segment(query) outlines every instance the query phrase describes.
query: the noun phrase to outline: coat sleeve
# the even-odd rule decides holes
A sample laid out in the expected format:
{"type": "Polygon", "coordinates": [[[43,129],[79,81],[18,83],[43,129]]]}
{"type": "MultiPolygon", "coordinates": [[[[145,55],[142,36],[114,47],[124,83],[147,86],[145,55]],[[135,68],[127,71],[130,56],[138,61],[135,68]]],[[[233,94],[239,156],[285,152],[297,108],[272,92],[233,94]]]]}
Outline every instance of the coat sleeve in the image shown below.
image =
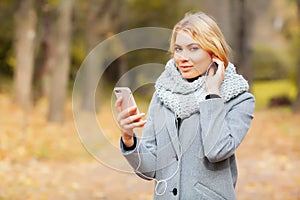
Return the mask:
{"type": "Polygon", "coordinates": [[[255,99],[253,95],[249,93],[244,93],[224,104],[223,100],[219,98],[213,99],[208,100],[200,102],[200,121],[202,129],[202,136],[204,155],[210,162],[218,162],[226,159],[233,155],[235,151],[247,133],[254,115],[255,99]]]}
{"type": "Polygon", "coordinates": [[[145,127],[144,125],[142,136],[141,138],[137,138],[135,135],[136,139],[136,146],[133,150],[127,151],[125,150],[122,141],[120,144],[120,148],[122,153],[137,175],[138,175],[142,178],[149,180],[155,178],[156,158],[156,149],[157,149],[155,133],[152,117],[152,109],[155,103],[155,102],[154,98],[152,98],[148,111],[146,122],[145,127]]]}

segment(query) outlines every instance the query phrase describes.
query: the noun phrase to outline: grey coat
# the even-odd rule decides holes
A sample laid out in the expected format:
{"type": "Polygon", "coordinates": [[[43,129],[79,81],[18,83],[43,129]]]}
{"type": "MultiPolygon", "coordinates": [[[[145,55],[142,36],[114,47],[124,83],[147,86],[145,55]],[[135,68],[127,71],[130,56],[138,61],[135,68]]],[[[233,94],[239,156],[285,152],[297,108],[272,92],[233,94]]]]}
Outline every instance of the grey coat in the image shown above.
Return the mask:
{"type": "Polygon", "coordinates": [[[245,136],[248,130],[254,114],[255,98],[249,93],[246,92],[231,100],[226,103],[220,98],[211,99],[200,102],[200,111],[183,120],[179,128],[176,118],[173,112],[164,106],[156,95],[153,96],[149,109],[147,117],[147,122],[144,128],[142,138],[137,140],[137,144],[135,149],[130,151],[125,151],[121,142],[121,149],[123,154],[137,174],[141,177],[148,180],[155,179],[155,184],[154,199],[165,200],[177,199],[184,200],[219,200],[224,199],[231,200],[235,199],[235,193],[234,189],[237,179],[237,170],[235,158],[235,151],[245,136]]]}

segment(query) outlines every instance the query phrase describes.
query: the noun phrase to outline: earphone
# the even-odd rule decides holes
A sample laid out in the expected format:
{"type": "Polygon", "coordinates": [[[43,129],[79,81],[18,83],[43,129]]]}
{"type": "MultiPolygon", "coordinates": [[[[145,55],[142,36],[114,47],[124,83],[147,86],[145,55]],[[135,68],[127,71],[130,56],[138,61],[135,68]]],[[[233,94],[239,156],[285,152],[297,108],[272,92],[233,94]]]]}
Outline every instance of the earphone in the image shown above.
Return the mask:
{"type": "Polygon", "coordinates": [[[142,142],[140,139],[138,146],[137,146],[138,164],[136,168],[137,169],[134,169],[135,172],[147,179],[154,180],[156,181],[155,192],[156,195],[160,196],[164,194],[165,194],[166,190],[167,190],[168,182],[167,182],[175,176],[179,170],[180,164],[181,164],[182,150],[182,146],[179,140],[178,142],[179,146],[179,150],[180,154],[179,153],[177,167],[175,171],[172,175],[165,179],[159,180],[155,178],[146,176],[142,172],[138,171],[139,168],[141,164],[141,156],[139,150],[142,142]],[[164,186],[162,192],[158,192],[159,185],[162,185],[160,184],[164,184],[164,186]]]}

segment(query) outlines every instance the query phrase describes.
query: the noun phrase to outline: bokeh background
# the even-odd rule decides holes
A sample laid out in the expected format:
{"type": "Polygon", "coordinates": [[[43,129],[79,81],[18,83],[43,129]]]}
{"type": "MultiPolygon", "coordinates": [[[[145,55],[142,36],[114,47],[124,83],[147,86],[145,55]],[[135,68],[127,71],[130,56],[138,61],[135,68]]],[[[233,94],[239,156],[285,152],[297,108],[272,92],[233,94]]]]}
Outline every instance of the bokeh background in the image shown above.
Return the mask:
{"type": "MultiPolygon", "coordinates": [[[[187,0],[183,1],[177,0],[47,0],[1,0],[0,5],[0,193],[0,199],[152,199],[153,183],[140,179],[132,173],[124,173],[105,164],[107,160],[122,164],[126,163],[121,156],[110,152],[110,146],[118,148],[119,132],[114,120],[112,89],[124,74],[135,67],[149,63],[165,63],[170,57],[168,52],[152,49],[142,49],[118,56],[111,64],[106,61],[117,56],[121,47],[121,43],[109,46],[100,58],[101,62],[97,67],[108,66],[100,80],[94,99],[82,95],[82,110],[87,114],[91,113],[96,116],[105,134],[106,141],[99,141],[98,149],[105,155],[104,160],[96,159],[81,142],[74,122],[72,110],[72,92],[77,73],[88,54],[100,43],[121,32],[142,27],[159,27],[171,29],[187,12],[203,11],[216,19],[232,49],[231,61],[237,66],[237,70],[247,79],[256,98],[255,118],[247,136],[237,152],[239,172],[239,178],[236,190],[238,199],[300,199],[300,174],[298,170],[300,166],[300,45],[300,0],[187,0]]],[[[153,91],[153,84],[144,84],[134,94],[140,110],[147,113],[147,107],[153,91]]],[[[127,85],[142,81],[146,78],[138,73],[128,79],[123,77],[122,84],[127,85]]],[[[94,78],[93,73],[86,73],[86,80],[94,78]]]]}

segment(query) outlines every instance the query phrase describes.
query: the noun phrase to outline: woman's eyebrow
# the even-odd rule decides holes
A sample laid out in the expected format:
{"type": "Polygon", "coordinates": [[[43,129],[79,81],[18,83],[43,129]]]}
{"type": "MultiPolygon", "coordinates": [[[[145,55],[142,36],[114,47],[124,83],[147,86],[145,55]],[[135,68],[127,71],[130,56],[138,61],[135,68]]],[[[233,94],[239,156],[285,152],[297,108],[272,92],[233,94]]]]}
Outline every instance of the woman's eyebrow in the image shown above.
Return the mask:
{"type": "Polygon", "coordinates": [[[192,46],[197,45],[195,46],[200,46],[200,44],[196,43],[191,43],[186,46],[192,46]]]}
{"type": "MultiPolygon", "coordinates": [[[[194,45],[200,46],[200,44],[196,43],[191,43],[187,45],[183,45],[189,47],[191,46],[195,46],[194,45]]],[[[177,44],[173,45],[176,46],[181,47],[182,45],[177,44]]]]}

